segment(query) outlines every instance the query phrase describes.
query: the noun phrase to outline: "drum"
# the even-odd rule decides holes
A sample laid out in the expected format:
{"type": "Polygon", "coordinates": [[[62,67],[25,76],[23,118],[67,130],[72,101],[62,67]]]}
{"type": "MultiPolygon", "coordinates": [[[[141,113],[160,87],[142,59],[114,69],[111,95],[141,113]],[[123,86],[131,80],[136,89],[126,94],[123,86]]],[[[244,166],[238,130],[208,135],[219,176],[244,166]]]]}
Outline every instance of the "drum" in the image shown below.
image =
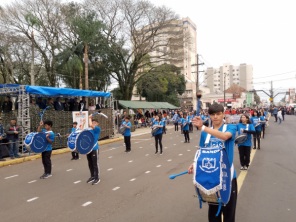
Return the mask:
{"type": "Polygon", "coordinates": [[[118,131],[119,133],[123,135],[124,133],[126,128],[124,126],[120,126],[120,127],[118,131]]]}
{"type": "Polygon", "coordinates": [[[242,135],[238,135],[235,139],[235,144],[240,144],[244,143],[247,139],[247,135],[245,134],[240,134],[242,135]]]}
{"type": "Polygon", "coordinates": [[[32,141],[30,145],[31,151],[33,151],[35,153],[41,153],[45,151],[48,145],[48,143],[46,137],[46,133],[42,132],[38,133],[36,133],[33,137],[32,141]]]}
{"type": "Polygon", "coordinates": [[[91,152],[95,146],[97,142],[98,141],[95,141],[93,133],[89,130],[85,130],[81,132],[77,136],[75,144],[76,150],[77,151],[81,154],[87,154],[91,152]]]}
{"type": "Polygon", "coordinates": [[[152,127],[152,131],[151,132],[152,136],[155,136],[155,133],[158,131],[159,127],[152,127]]]}
{"type": "Polygon", "coordinates": [[[82,131],[78,130],[74,132],[73,132],[68,136],[67,143],[67,147],[69,147],[72,152],[76,150],[76,140],[78,136],[81,132],[82,131]]]}

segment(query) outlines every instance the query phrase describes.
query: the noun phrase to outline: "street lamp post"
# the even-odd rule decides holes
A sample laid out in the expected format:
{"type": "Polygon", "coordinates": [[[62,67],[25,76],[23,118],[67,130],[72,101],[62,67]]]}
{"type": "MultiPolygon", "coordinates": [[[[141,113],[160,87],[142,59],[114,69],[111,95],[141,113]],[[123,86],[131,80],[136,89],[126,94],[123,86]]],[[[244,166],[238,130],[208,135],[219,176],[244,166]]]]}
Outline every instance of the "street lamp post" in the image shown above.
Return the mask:
{"type": "Polygon", "coordinates": [[[225,81],[226,73],[224,73],[224,79],[223,83],[224,95],[224,108],[226,105],[226,101],[225,88],[225,81]]]}

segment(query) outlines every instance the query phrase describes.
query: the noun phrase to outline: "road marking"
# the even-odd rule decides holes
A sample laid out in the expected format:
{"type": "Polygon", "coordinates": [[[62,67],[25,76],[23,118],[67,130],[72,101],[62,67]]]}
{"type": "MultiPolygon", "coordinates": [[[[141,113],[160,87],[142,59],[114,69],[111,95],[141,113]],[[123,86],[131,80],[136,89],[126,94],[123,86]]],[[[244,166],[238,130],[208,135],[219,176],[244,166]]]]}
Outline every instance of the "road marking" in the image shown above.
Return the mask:
{"type": "Polygon", "coordinates": [[[127,162],[129,162],[130,163],[134,161],[132,160],[131,160],[127,162]]]}
{"type": "Polygon", "coordinates": [[[187,150],[189,152],[192,150],[187,150]]]}
{"type": "Polygon", "coordinates": [[[136,178],[134,178],[130,180],[132,182],[136,180],[136,178]]]}
{"type": "Polygon", "coordinates": [[[136,144],[140,142],[134,142],[136,144]]]}
{"type": "Polygon", "coordinates": [[[158,168],[162,166],[160,165],[155,166],[158,167],[158,168]]]}
{"type": "Polygon", "coordinates": [[[89,205],[93,203],[90,201],[87,202],[81,205],[84,207],[88,206],[89,205]]]}
{"type": "Polygon", "coordinates": [[[173,160],[171,159],[166,160],[169,162],[173,160]]]}
{"type": "Polygon", "coordinates": [[[166,149],[169,147],[164,147],[166,149]]]}
{"type": "Polygon", "coordinates": [[[107,169],[107,171],[112,171],[113,169],[114,168],[111,168],[107,169]]]}
{"type": "Polygon", "coordinates": [[[146,171],[145,173],[147,174],[151,172],[152,171],[146,171]]]}
{"type": "Polygon", "coordinates": [[[19,176],[17,175],[11,175],[13,176],[6,177],[3,179],[8,179],[13,178],[19,176]]]}
{"type": "Polygon", "coordinates": [[[179,154],[179,156],[182,156],[184,154],[179,154]]]}
{"type": "Polygon", "coordinates": [[[75,181],[74,184],[77,184],[81,182],[81,180],[77,181],[75,181]]]}
{"type": "Polygon", "coordinates": [[[36,182],[38,180],[34,180],[27,183],[30,183],[28,184],[36,182]]]}
{"type": "Polygon", "coordinates": [[[175,146],[176,146],[176,144],[172,144],[175,146]]]}
{"type": "Polygon", "coordinates": [[[110,159],[113,157],[111,156],[107,157],[110,159]]]}
{"type": "MultiPolygon", "coordinates": [[[[242,186],[248,172],[247,170],[243,170],[245,171],[241,171],[237,179],[238,190],[238,194],[242,186]]],[[[256,153],[256,150],[252,150],[250,158],[250,167],[251,165],[251,164],[253,160],[256,153]]]]}
{"type": "Polygon", "coordinates": [[[198,149],[198,146],[194,146],[197,147],[198,149]]]}
{"type": "Polygon", "coordinates": [[[68,172],[74,170],[72,169],[67,169],[69,170],[65,170],[68,172]]]}
{"type": "Polygon", "coordinates": [[[117,190],[120,189],[120,187],[116,187],[111,190],[115,191],[117,190]]]}
{"type": "Polygon", "coordinates": [[[149,154],[144,155],[147,156],[149,156],[149,154]]]}
{"type": "Polygon", "coordinates": [[[144,147],[139,147],[140,149],[144,147]]]}
{"type": "Polygon", "coordinates": [[[33,197],[35,198],[28,199],[27,202],[31,202],[39,198],[40,197],[33,197]]]}

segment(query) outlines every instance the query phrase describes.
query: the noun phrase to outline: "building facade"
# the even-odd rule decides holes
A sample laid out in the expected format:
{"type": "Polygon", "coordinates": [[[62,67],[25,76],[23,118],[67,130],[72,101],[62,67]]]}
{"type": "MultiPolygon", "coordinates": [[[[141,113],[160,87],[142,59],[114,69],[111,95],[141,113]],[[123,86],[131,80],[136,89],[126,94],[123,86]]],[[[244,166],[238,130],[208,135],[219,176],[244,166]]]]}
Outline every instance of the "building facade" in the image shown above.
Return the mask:
{"type": "Polygon", "coordinates": [[[249,91],[253,89],[253,69],[252,65],[245,64],[241,64],[238,66],[234,66],[228,63],[218,68],[211,68],[213,67],[207,68],[207,69],[205,73],[206,85],[210,90],[211,93],[219,93],[223,92],[228,89],[231,85],[235,84],[249,91]]]}

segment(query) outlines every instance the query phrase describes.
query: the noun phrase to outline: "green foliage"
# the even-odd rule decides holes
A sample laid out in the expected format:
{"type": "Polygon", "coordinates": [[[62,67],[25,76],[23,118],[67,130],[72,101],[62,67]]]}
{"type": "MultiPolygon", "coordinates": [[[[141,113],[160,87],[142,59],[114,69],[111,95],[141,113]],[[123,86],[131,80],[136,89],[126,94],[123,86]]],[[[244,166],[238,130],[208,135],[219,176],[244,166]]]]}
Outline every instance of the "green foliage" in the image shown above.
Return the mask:
{"type": "Polygon", "coordinates": [[[141,79],[137,82],[137,90],[139,94],[143,97],[145,97],[147,101],[164,101],[169,102],[179,107],[178,93],[180,95],[185,92],[186,82],[183,75],[179,75],[179,69],[172,65],[165,64],[157,67],[152,71],[146,73],[142,75],[141,79]]]}

